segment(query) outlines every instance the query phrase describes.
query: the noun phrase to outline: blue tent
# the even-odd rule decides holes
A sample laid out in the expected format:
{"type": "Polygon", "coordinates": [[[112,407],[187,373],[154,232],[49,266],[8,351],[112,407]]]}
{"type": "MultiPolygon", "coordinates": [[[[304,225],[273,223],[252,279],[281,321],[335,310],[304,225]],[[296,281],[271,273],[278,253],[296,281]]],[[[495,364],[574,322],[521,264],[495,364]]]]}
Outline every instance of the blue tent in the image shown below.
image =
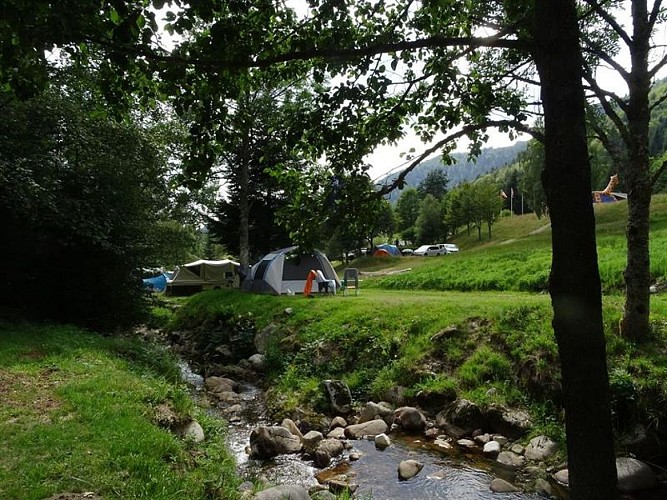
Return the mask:
{"type": "Polygon", "coordinates": [[[377,249],[382,249],[386,251],[391,255],[396,256],[402,256],[401,252],[400,251],[397,246],[390,244],[381,244],[376,246],[377,249]]]}
{"type": "Polygon", "coordinates": [[[162,273],[158,275],[153,277],[143,279],[143,286],[146,290],[158,292],[164,292],[166,288],[167,280],[171,278],[171,274],[166,273],[162,273]]]}

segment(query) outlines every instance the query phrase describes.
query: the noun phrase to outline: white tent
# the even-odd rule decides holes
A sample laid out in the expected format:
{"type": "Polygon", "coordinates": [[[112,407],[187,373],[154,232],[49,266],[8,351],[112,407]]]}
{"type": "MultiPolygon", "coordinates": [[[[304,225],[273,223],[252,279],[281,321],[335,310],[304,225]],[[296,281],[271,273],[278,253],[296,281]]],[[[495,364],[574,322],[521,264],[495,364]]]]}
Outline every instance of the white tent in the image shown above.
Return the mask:
{"type": "Polygon", "coordinates": [[[336,287],[341,286],[336,273],[326,255],[320,251],[304,254],[299,253],[297,247],[292,246],[269,253],[253,266],[242,285],[242,290],[264,293],[280,294],[295,293],[302,293],[310,270],[321,270],[327,280],[336,280],[336,287]]]}
{"type": "Polygon", "coordinates": [[[193,293],[204,290],[219,288],[239,288],[239,276],[237,271],[239,263],[226,259],[217,261],[211,260],[198,260],[178,267],[171,279],[167,281],[166,292],[175,295],[193,293]]]}

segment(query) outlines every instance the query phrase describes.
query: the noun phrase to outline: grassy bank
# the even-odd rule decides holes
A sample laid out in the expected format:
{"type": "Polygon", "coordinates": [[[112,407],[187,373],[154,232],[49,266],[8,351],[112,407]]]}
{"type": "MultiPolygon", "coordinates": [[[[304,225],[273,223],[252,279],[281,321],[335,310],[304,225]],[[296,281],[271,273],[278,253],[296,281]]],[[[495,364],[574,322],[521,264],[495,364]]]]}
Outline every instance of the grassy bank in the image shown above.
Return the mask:
{"type": "Polygon", "coordinates": [[[207,418],[193,407],[185,388],[179,382],[179,370],[173,359],[165,352],[136,339],[103,337],[70,327],[4,323],[0,324],[0,498],[39,499],[63,492],[93,492],[105,498],[232,498],[237,484],[234,474],[235,466],[223,445],[224,430],[221,423],[207,418]],[[195,416],[204,428],[207,438],[201,446],[183,440],[156,424],[158,409],[165,404],[181,417],[195,416]]]}
{"type": "MultiPolygon", "coordinates": [[[[258,330],[272,322],[278,326],[271,339],[268,357],[274,395],[286,415],[298,408],[326,408],[320,382],[328,377],[346,380],[357,401],[396,399],[399,395],[405,402],[418,404],[436,411],[454,397],[465,397],[483,405],[495,403],[525,408],[531,412],[537,424],[535,433],[545,432],[554,437],[562,437],[558,353],[550,325],[551,311],[549,295],[514,292],[431,292],[395,290],[363,289],[360,295],[315,298],[262,296],[229,290],[212,291],[192,297],[176,316],[174,326],[187,327],[221,316],[221,311],[232,310],[241,315],[252,314],[258,330]]],[[[667,395],[667,335],[665,331],[667,296],[654,297],[654,338],[644,346],[634,345],[618,337],[617,326],[622,308],[622,296],[605,296],[604,309],[615,422],[620,435],[634,422],[654,423],[665,418],[667,395]]]]}

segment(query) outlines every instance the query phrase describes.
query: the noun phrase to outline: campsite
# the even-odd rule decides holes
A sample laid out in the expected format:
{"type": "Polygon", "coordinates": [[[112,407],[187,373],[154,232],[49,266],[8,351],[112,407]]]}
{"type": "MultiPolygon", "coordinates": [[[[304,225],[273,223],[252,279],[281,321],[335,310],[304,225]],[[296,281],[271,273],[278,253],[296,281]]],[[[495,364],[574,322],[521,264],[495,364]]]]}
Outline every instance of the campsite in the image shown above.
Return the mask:
{"type": "Polygon", "coordinates": [[[277,497],[350,500],[477,498],[640,499],[667,498],[667,309],[667,56],[667,5],[661,0],[503,2],[323,1],[103,0],[96,2],[6,0],[0,24],[0,259],[0,499],[169,498],[264,500],[277,497]]]}

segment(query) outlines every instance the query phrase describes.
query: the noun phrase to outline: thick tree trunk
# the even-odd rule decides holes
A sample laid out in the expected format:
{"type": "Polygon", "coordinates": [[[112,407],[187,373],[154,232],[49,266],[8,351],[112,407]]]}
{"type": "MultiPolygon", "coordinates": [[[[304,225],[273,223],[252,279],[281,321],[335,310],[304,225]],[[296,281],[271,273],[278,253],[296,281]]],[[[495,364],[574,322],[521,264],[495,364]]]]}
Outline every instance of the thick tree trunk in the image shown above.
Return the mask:
{"type": "Polygon", "coordinates": [[[553,325],[559,349],[566,420],[571,499],[612,499],[618,497],[609,398],[609,390],[602,316],[601,289],[597,259],[594,215],[590,197],[590,166],[587,151],[583,89],[581,79],[581,54],[575,4],[573,0],[535,2],[535,18],[532,27],[534,44],[533,53],[540,77],[545,118],[545,167],[543,179],[552,226],[552,262],[550,289],[554,314],[553,325]]]}
{"type": "Polygon", "coordinates": [[[625,178],[628,191],[628,218],[626,230],[627,246],[627,261],[624,275],[626,287],[626,298],[623,318],[621,322],[621,335],[637,340],[645,339],[649,333],[650,292],[649,215],[652,188],[649,170],[649,126],[650,116],[648,95],[650,90],[650,80],[648,72],[648,57],[650,49],[650,28],[648,24],[647,0],[632,0],[632,10],[634,27],[631,54],[632,65],[629,86],[629,100],[627,114],[630,143],[628,147],[629,163],[625,178]]]}

